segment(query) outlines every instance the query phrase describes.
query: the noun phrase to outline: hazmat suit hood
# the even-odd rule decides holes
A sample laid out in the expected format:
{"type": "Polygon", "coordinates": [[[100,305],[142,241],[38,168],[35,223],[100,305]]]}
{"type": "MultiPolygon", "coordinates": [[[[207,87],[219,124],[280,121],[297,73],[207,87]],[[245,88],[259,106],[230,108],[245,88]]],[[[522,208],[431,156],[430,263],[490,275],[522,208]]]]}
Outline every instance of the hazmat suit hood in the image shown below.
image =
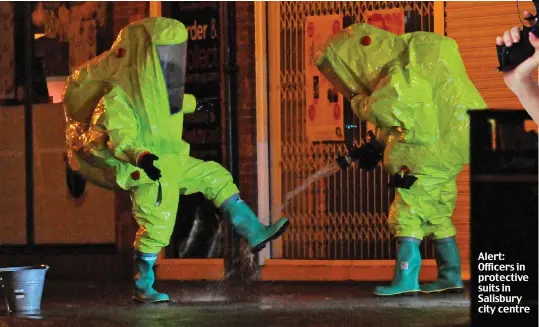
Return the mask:
{"type": "Polygon", "coordinates": [[[388,69],[393,65],[407,65],[407,45],[405,41],[395,34],[382,30],[367,24],[355,24],[332,36],[317,54],[316,65],[324,76],[333,84],[337,91],[349,98],[356,94],[362,94],[369,95],[387,73],[388,69]]]}
{"type": "MultiPolygon", "coordinates": [[[[170,76],[170,67],[174,67],[179,74],[183,68],[184,80],[185,76],[186,49],[188,36],[187,30],[183,24],[177,20],[159,17],[143,19],[127,26],[121,30],[111,49],[85,63],[75,70],[68,78],[63,96],[65,112],[67,116],[80,121],[89,120],[100,99],[109,92],[112,86],[120,86],[128,97],[154,99],[164,97],[168,99],[168,94],[166,86],[165,75],[170,76]]],[[[192,96],[188,95],[183,99],[182,104],[189,114],[195,109],[196,101],[192,96]]]]}
{"type": "Polygon", "coordinates": [[[135,166],[139,156],[146,151],[162,155],[166,153],[189,154],[189,145],[182,140],[183,124],[183,115],[194,111],[196,107],[196,99],[192,95],[184,94],[188,33],[184,25],[177,20],[159,17],[143,19],[128,25],[121,30],[111,49],[82,65],[68,77],[63,97],[66,120],[66,133],[69,165],[97,185],[110,186],[117,183],[125,189],[129,168],[125,163],[135,166]],[[103,174],[102,167],[112,168],[113,172],[103,174]]]}

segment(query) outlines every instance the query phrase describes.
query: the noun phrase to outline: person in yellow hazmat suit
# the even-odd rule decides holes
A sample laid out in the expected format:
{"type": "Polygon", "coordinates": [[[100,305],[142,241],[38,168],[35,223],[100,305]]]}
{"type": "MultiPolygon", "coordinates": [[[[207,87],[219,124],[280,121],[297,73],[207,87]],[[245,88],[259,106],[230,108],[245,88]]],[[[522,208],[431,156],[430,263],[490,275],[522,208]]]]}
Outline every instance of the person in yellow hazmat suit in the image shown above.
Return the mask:
{"type": "Polygon", "coordinates": [[[398,247],[393,281],[390,285],[376,287],[374,294],[380,296],[391,296],[400,294],[422,292],[427,293],[453,290],[462,291],[461,262],[455,237],[456,231],[451,219],[457,198],[456,178],[463,166],[469,162],[469,123],[468,110],[486,109],[487,105],[468,77],[456,42],[450,38],[427,32],[414,32],[399,36],[366,24],[355,24],[331,37],[317,54],[316,64],[322,74],[350,101],[352,110],[360,119],[368,121],[376,126],[376,138],[381,148],[377,155],[370,142],[359,148],[358,167],[365,169],[374,169],[380,161],[392,177],[391,185],[396,187],[396,195],[389,212],[389,224],[397,240],[398,247]],[[418,281],[421,263],[419,245],[425,236],[432,236],[435,243],[438,277],[435,282],[420,286],[418,281]]]}
{"type": "Polygon", "coordinates": [[[86,63],[68,77],[63,98],[67,123],[66,130],[68,161],[71,168],[90,182],[109,189],[120,188],[131,192],[133,216],[139,226],[134,245],[134,299],[145,302],[161,302],[169,300],[169,295],[153,290],[155,278],[153,268],[159,252],[168,245],[174,228],[180,194],[203,193],[205,197],[221,208],[239,234],[246,239],[253,252],[259,251],[271,240],[282,234],[290,223],[284,217],[271,226],[262,225],[248,206],[240,199],[238,190],[229,172],[216,162],[205,162],[189,156],[190,146],[182,138],[184,114],[191,114],[200,106],[193,95],[184,94],[188,33],[184,25],[176,20],[158,17],[142,19],[123,28],[110,50],[86,63]]]}

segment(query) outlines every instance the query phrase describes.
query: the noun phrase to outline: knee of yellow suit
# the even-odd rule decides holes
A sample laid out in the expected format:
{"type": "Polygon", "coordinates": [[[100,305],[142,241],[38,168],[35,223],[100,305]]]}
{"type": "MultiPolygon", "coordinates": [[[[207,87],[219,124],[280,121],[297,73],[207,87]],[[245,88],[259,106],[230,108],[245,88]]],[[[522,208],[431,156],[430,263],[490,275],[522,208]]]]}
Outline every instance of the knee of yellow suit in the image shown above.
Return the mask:
{"type": "Polygon", "coordinates": [[[409,205],[401,203],[397,197],[394,202],[391,206],[389,214],[388,224],[392,233],[397,237],[410,237],[418,239],[424,239],[424,232],[422,228],[422,222],[421,217],[411,214],[409,205]]]}
{"type": "Polygon", "coordinates": [[[207,161],[199,165],[198,169],[203,170],[202,177],[203,189],[202,191],[207,199],[213,202],[216,207],[220,207],[227,199],[234,195],[239,193],[239,190],[235,184],[229,171],[224,168],[221,164],[211,161],[207,161]]]}
{"type": "Polygon", "coordinates": [[[161,251],[161,249],[169,245],[172,232],[172,230],[163,230],[159,232],[155,231],[148,233],[148,230],[144,226],[140,226],[135,239],[134,246],[136,250],[142,253],[149,253],[147,254],[157,253],[161,251]]]}
{"type": "Polygon", "coordinates": [[[425,235],[424,231],[420,228],[398,225],[393,228],[393,232],[395,237],[406,237],[418,239],[422,240],[425,236],[425,235]]]}
{"type": "Polygon", "coordinates": [[[452,222],[450,218],[448,218],[448,223],[446,224],[441,225],[437,228],[435,230],[433,233],[433,239],[442,239],[454,236],[456,235],[456,229],[452,222]]]}

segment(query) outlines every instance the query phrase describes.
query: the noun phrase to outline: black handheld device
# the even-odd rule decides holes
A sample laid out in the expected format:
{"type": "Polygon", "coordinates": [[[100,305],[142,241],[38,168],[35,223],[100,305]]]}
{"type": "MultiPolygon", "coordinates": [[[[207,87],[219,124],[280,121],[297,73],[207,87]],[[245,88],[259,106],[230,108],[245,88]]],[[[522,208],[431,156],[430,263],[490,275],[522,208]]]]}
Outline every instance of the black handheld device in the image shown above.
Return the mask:
{"type": "Polygon", "coordinates": [[[383,147],[376,141],[376,137],[372,131],[368,131],[368,135],[370,138],[370,142],[365,141],[363,145],[359,147],[353,147],[348,150],[348,154],[342,155],[336,158],[336,162],[343,171],[350,166],[352,162],[357,162],[360,168],[369,171],[375,169],[380,161],[383,157],[383,147]]]}
{"type": "MultiPolygon", "coordinates": [[[[539,0],[532,0],[536,9],[536,14],[525,18],[531,25],[526,27],[523,23],[523,28],[520,33],[520,39],[518,43],[514,43],[511,47],[507,47],[504,45],[496,45],[499,64],[498,70],[501,72],[511,71],[534,54],[535,50],[529,40],[529,33],[531,32],[539,37],[539,20],[537,16],[537,11],[539,0]]],[[[517,11],[518,7],[518,0],[517,1],[517,11]]]]}

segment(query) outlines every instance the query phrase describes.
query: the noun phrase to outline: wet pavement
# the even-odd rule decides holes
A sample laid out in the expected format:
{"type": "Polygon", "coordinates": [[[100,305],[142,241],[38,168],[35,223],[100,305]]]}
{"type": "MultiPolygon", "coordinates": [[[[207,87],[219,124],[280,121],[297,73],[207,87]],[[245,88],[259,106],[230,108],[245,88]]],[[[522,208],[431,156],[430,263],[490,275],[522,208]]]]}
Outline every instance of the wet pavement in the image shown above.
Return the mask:
{"type": "Polygon", "coordinates": [[[86,327],[90,326],[109,327],[158,327],[255,326],[318,327],[341,326],[408,326],[412,327],[433,326],[469,326],[469,293],[391,298],[377,298],[370,294],[376,284],[368,283],[286,283],[252,282],[248,284],[229,282],[211,283],[195,282],[157,282],[156,289],[170,293],[172,302],[164,304],[136,304],[132,302],[130,284],[123,282],[64,282],[46,280],[40,315],[20,317],[8,314],[0,305],[0,327],[86,327]]]}

